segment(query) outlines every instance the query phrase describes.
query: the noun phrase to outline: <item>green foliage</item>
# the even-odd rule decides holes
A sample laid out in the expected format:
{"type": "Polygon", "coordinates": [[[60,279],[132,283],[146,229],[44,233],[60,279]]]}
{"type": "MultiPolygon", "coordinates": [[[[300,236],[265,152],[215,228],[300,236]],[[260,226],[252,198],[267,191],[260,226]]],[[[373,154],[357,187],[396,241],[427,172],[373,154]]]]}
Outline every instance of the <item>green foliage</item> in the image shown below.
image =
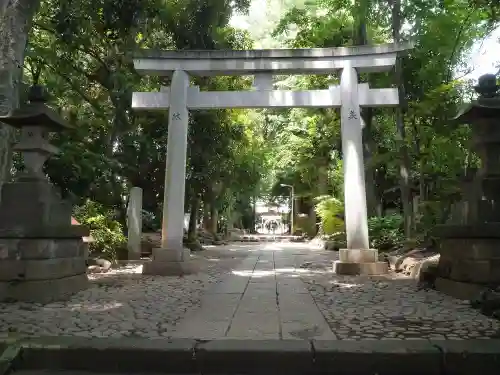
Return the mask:
{"type": "Polygon", "coordinates": [[[403,222],[403,217],[399,214],[394,214],[382,217],[371,217],[368,221],[369,234],[371,241],[371,246],[376,249],[381,250],[386,250],[399,245],[404,241],[403,222]]]}
{"type": "MultiPolygon", "coordinates": [[[[470,146],[470,129],[465,126],[457,127],[449,120],[455,116],[459,106],[471,93],[471,83],[454,78],[467,71],[466,60],[471,47],[487,35],[498,25],[500,14],[490,1],[467,1],[461,0],[416,2],[396,0],[391,7],[401,6],[401,12],[387,12],[387,3],[369,0],[350,2],[343,0],[318,0],[311,3],[299,3],[286,9],[272,34],[287,47],[337,47],[357,44],[364,41],[359,35],[366,34],[366,43],[392,43],[395,34],[401,34],[400,40],[412,40],[416,47],[402,59],[402,99],[403,123],[397,128],[393,110],[375,109],[364,130],[367,198],[371,215],[393,207],[402,210],[404,204],[408,208],[413,202],[402,202],[399,196],[399,186],[402,176],[408,175],[407,184],[411,190],[419,192],[420,198],[427,203],[421,206],[416,218],[407,221],[422,234],[444,219],[450,205],[460,197],[456,178],[463,170],[477,166],[477,158],[470,146]]],[[[294,184],[297,196],[314,197],[324,195],[342,196],[342,152],[340,142],[340,124],[335,111],[325,110],[293,109],[268,116],[265,127],[269,142],[274,145],[274,152],[270,156],[275,195],[286,195],[279,183],[294,184]]],[[[305,78],[287,78],[279,83],[287,88],[315,89],[338,83],[338,75],[332,74],[328,76],[309,76],[305,78]]],[[[370,237],[384,248],[401,240],[397,222],[384,219],[378,225],[372,224],[380,230],[370,237]]],[[[394,85],[394,72],[386,74],[360,75],[360,81],[369,82],[371,87],[390,87],[394,85]]],[[[414,212],[411,208],[405,212],[410,215],[414,212]]]]}
{"type": "Polygon", "coordinates": [[[343,203],[335,197],[331,196],[320,196],[316,198],[315,212],[321,217],[321,222],[323,233],[326,235],[334,235],[340,232],[345,231],[345,224],[343,220],[338,217],[343,211],[343,203]]]}
{"type": "Polygon", "coordinates": [[[102,256],[111,260],[116,258],[118,252],[126,246],[126,238],[123,233],[122,225],[114,219],[113,212],[102,205],[96,202],[87,199],[83,204],[74,208],[74,217],[83,225],[90,229],[90,234],[94,241],[90,243],[89,249],[91,254],[102,256]]]}
{"type": "MultiPolygon", "coordinates": [[[[387,2],[371,0],[353,2],[344,0],[271,0],[263,7],[253,4],[249,30],[237,30],[228,23],[235,11],[245,13],[251,4],[250,0],[119,0],[115,2],[80,0],[43,0],[29,39],[24,78],[47,86],[52,96],[52,104],[66,116],[74,129],[52,136],[52,143],[63,151],[47,163],[46,171],[52,181],[78,202],[87,202],[89,198],[101,205],[94,216],[95,225],[115,233],[122,232],[105,220],[125,223],[125,197],[131,185],[143,188],[143,207],[153,218],[148,225],[157,229],[161,216],[167,130],[165,113],[137,113],[131,110],[131,92],[158,91],[170,82],[164,77],[139,77],[133,69],[132,59],[137,49],[246,49],[255,44],[277,47],[336,47],[356,44],[364,27],[369,43],[393,42],[394,12],[387,12],[387,2]]],[[[367,186],[371,200],[401,209],[402,201],[386,191],[395,191],[401,172],[401,147],[407,145],[409,163],[408,184],[420,193],[422,202],[416,228],[423,233],[445,218],[450,203],[457,200],[456,177],[462,170],[477,165],[477,157],[470,149],[470,130],[466,127],[454,127],[450,121],[459,105],[471,92],[469,83],[455,80],[455,74],[465,71],[465,61],[471,46],[486,35],[499,23],[499,6],[494,0],[401,1],[401,39],[414,41],[416,48],[403,58],[405,140],[396,130],[393,112],[385,108],[374,110],[372,120],[365,128],[367,186]]],[[[316,213],[327,220],[322,224],[325,232],[334,231],[338,223],[330,222],[337,204],[330,198],[314,202],[315,197],[341,197],[343,181],[340,119],[336,109],[296,109],[271,111],[239,110],[199,111],[190,116],[187,170],[186,211],[195,200],[224,212],[221,218],[251,226],[253,198],[260,195],[288,196],[290,191],[279,186],[284,183],[294,186],[296,195],[309,205],[298,212],[307,212],[316,203],[316,213]]],[[[300,77],[278,77],[277,87],[293,90],[322,89],[338,83],[338,73],[328,75],[300,77]]],[[[193,78],[202,90],[246,90],[250,88],[250,79],[243,77],[193,78]]],[[[380,230],[371,236],[379,244],[399,242],[394,222],[374,225],[380,230]]],[[[393,87],[393,72],[373,75],[360,74],[360,79],[374,87],[393,87]]],[[[305,231],[314,232],[314,218],[312,214],[307,220],[295,222],[305,231]]],[[[110,246],[116,247],[120,241],[111,238],[110,246]]],[[[101,238],[108,232],[104,229],[94,237],[101,238]]]]}
{"type": "MultiPolygon", "coordinates": [[[[227,1],[195,0],[120,0],[115,2],[80,0],[43,0],[34,23],[27,52],[25,77],[35,83],[46,85],[52,95],[52,104],[65,115],[74,129],[52,136],[52,143],[61,149],[61,153],[47,162],[46,171],[51,180],[79,204],[89,198],[116,213],[116,220],[125,226],[126,207],[124,198],[130,186],[140,186],[143,190],[143,207],[155,220],[146,219],[145,225],[153,229],[158,227],[164,185],[165,161],[168,134],[166,113],[137,112],[131,111],[131,93],[135,91],[157,91],[165,82],[156,77],[141,78],[133,69],[133,57],[138,48],[167,49],[250,49],[252,43],[247,32],[229,27],[228,22],[234,10],[244,13],[249,5],[249,0],[227,1]]],[[[253,133],[247,131],[252,124],[248,121],[242,121],[247,111],[219,111],[194,112],[190,117],[189,148],[187,164],[187,211],[191,195],[204,199],[223,200],[228,194],[246,207],[262,176],[263,154],[257,150],[263,149],[261,139],[252,140],[253,133]],[[219,197],[207,197],[216,184],[223,184],[219,197]],[[236,175],[239,184],[232,183],[236,175]],[[230,194],[225,193],[231,187],[230,194]]],[[[238,77],[198,78],[195,83],[205,90],[226,90],[249,87],[250,80],[238,77]]]]}

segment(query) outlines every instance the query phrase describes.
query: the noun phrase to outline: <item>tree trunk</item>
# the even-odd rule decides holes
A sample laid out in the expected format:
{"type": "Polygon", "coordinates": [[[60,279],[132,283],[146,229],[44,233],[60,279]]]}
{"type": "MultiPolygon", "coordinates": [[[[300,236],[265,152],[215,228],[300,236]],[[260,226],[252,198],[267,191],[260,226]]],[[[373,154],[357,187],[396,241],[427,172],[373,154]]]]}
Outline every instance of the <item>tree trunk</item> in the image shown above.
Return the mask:
{"type": "Polygon", "coordinates": [[[310,226],[308,235],[312,238],[316,236],[318,232],[317,218],[314,201],[312,204],[310,208],[309,209],[309,220],[310,226]]]}
{"type": "MultiPolygon", "coordinates": [[[[203,211],[202,226],[205,231],[209,231],[210,229],[210,210],[211,212],[210,204],[207,200],[203,204],[203,211]]],[[[207,198],[205,199],[208,200],[207,198]]]]}
{"type": "Polygon", "coordinates": [[[250,227],[251,232],[249,233],[256,233],[256,221],[257,217],[256,208],[257,197],[255,191],[253,197],[252,217],[251,228],[250,227]]]}
{"type": "MultiPolygon", "coordinates": [[[[363,130],[364,161],[365,163],[365,184],[367,204],[367,212],[369,217],[377,215],[377,207],[379,199],[377,197],[374,170],[373,166],[370,160],[375,150],[375,144],[373,140],[372,130],[373,116],[373,112],[372,108],[365,108],[361,110],[361,115],[365,126],[363,130]]],[[[367,20],[371,5],[370,0],[360,0],[354,8],[356,24],[354,29],[353,42],[354,45],[368,45],[367,28],[367,20]]]]}
{"type": "Polygon", "coordinates": [[[228,232],[234,228],[234,197],[232,194],[228,194],[228,203],[225,214],[227,222],[226,227],[226,232],[228,232]]]}
{"type": "Polygon", "coordinates": [[[226,231],[228,232],[234,229],[234,216],[232,211],[227,213],[227,226],[226,231]]]}
{"type": "MultiPolygon", "coordinates": [[[[11,111],[19,106],[19,87],[22,79],[22,75],[25,51],[29,32],[30,31],[33,19],[40,2],[39,0],[1,0],[0,7],[0,116],[8,115],[11,111]]],[[[12,160],[12,145],[14,138],[14,129],[4,124],[0,123],[0,193],[2,183],[9,181],[11,172],[12,160]]]]}
{"type": "MultiPolygon", "coordinates": [[[[400,104],[396,109],[396,124],[398,133],[400,140],[400,155],[401,159],[400,170],[400,182],[401,198],[404,218],[405,234],[406,238],[411,238],[413,225],[413,212],[411,204],[411,194],[409,180],[410,164],[408,150],[406,143],[406,132],[404,120],[404,114],[403,109],[405,105],[405,89],[403,81],[403,76],[401,59],[397,57],[395,68],[395,77],[396,83],[399,93],[399,100],[400,104]]],[[[401,4],[401,0],[390,0],[392,4],[392,30],[394,42],[396,43],[400,42],[400,32],[402,24],[401,4]]]]}
{"type": "Polygon", "coordinates": [[[199,196],[195,194],[194,194],[192,198],[191,199],[191,203],[190,216],[188,228],[188,238],[191,243],[197,239],[197,226],[198,214],[200,202],[199,196]]]}
{"type": "Polygon", "coordinates": [[[210,226],[209,230],[211,234],[216,235],[218,231],[218,211],[215,204],[211,204],[210,209],[210,226]]]}
{"type": "Polygon", "coordinates": [[[366,108],[362,110],[362,116],[365,122],[365,127],[363,131],[364,161],[365,159],[365,181],[367,200],[367,212],[369,217],[376,216],[380,216],[379,211],[379,204],[380,200],[377,194],[375,174],[376,173],[373,165],[371,161],[372,156],[375,152],[376,146],[373,137],[373,108],[366,108]]]}
{"type": "Polygon", "coordinates": [[[319,166],[318,167],[318,192],[320,196],[329,194],[328,172],[328,165],[321,165],[319,166]]]}

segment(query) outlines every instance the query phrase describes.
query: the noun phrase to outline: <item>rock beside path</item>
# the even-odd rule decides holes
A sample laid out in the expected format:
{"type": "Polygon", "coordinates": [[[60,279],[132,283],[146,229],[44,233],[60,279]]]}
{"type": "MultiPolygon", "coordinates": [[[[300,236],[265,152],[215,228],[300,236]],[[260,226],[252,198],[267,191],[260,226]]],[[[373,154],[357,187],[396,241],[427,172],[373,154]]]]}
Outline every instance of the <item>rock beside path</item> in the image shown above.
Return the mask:
{"type": "Polygon", "coordinates": [[[87,261],[87,273],[102,273],[107,272],[111,269],[112,265],[113,264],[109,261],[105,259],[95,258],[89,258],[87,261]]]}
{"type": "Polygon", "coordinates": [[[474,308],[479,310],[483,314],[500,320],[500,288],[493,290],[487,290],[482,293],[475,299],[470,301],[470,305],[474,308]]]}
{"type": "Polygon", "coordinates": [[[432,248],[428,247],[428,248],[403,249],[399,249],[381,255],[389,264],[390,268],[394,271],[424,283],[430,282],[436,273],[439,260],[439,253],[432,248]]]}

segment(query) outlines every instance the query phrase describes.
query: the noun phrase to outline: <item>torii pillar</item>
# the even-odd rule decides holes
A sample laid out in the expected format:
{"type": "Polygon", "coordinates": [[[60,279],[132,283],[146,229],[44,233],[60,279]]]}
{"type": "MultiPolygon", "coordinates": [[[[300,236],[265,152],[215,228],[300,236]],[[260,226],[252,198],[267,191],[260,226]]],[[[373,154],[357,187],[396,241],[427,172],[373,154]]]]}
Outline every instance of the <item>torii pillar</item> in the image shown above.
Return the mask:
{"type": "Polygon", "coordinates": [[[160,275],[168,276],[188,274],[196,271],[193,264],[190,260],[190,250],[183,247],[184,225],[184,214],[186,167],[189,114],[187,103],[188,98],[189,78],[188,74],[181,70],[176,70],[173,74],[169,92],[176,94],[170,96],[166,163],[161,238],[161,248],[153,248],[152,261],[143,264],[143,274],[160,275]]]}
{"type": "MultiPolygon", "coordinates": [[[[334,272],[338,274],[353,275],[372,275],[385,274],[389,271],[387,262],[380,262],[378,258],[378,250],[370,248],[368,229],[367,206],[362,134],[363,122],[360,111],[358,73],[356,69],[347,63],[342,71],[340,83],[341,109],[341,131],[344,179],[344,196],[347,249],[339,249],[339,260],[333,263],[334,272]]],[[[373,94],[377,95],[377,90],[373,90],[373,94]]]]}

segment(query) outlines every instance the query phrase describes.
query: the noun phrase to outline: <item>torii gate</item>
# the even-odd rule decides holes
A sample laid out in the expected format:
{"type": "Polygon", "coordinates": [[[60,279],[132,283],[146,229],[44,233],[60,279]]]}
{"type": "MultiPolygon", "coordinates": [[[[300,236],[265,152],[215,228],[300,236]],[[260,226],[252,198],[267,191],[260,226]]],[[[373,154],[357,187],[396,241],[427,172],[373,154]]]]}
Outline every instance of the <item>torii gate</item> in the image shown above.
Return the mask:
{"type": "Polygon", "coordinates": [[[340,264],[336,267],[338,273],[386,273],[385,263],[379,265],[377,251],[369,248],[363,153],[361,107],[384,107],[397,106],[399,102],[397,88],[370,89],[368,84],[358,84],[358,73],[388,71],[395,65],[397,54],[413,47],[406,44],[388,44],[384,45],[332,48],[260,50],[168,51],[156,51],[144,50],[134,61],[135,70],[145,75],[172,76],[171,86],[162,88],[159,92],[134,92],[131,107],[137,110],[169,110],[168,137],[161,249],[155,249],[152,262],[144,266],[143,273],[152,274],[180,274],[190,272],[189,255],[183,248],[184,208],[188,124],[189,110],[229,108],[291,108],[295,107],[314,108],[322,107],[341,108],[341,130],[344,172],[345,219],[347,239],[347,248],[340,251],[340,264]],[[324,90],[290,91],[272,90],[272,75],[315,74],[329,74],[342,69],[340,85],[324,90]],[[227,91],[203,92],[196,86],[190,86],[189,75],[199,76],[254,75],[254,91],[227,91]]]}

